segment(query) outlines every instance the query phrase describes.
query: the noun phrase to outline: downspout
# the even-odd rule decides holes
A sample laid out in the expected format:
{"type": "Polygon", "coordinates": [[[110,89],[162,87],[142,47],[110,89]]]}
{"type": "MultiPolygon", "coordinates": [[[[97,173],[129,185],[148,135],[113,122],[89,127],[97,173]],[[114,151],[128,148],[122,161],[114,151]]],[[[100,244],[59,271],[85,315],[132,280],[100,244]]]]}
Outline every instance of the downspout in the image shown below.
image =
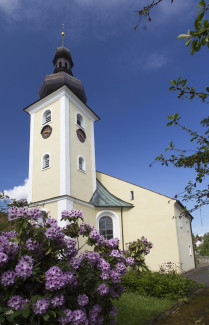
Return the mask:
{"type": "Polygon", "coordinates": [[[125,250],[124,245],[124,236],[123,221],[123,207],[121,207],[121,224],[122,238],[122,244],[123,252],[125,250]]]}

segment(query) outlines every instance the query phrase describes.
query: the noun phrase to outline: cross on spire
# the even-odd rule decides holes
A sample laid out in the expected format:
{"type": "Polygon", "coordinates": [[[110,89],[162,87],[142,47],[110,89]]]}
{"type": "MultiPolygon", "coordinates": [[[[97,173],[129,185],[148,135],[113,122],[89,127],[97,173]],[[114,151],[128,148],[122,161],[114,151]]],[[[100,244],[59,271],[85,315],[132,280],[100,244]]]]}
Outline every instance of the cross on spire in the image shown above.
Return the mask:
{"type": "Polygon", "coordinates": [[[64,24],[62,24],[62,34],[61,32],[62,38],[62,47],[64,47],[64,35],[65,37],[64,28],[64,24]]]}

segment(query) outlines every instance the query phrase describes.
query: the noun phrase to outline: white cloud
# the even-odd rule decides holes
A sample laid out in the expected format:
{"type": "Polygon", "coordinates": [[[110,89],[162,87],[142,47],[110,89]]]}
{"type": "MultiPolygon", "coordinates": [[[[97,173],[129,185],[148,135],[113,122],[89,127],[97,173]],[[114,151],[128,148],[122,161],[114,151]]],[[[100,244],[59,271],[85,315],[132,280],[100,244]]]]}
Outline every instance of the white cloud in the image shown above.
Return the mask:
{"type": "Polygon", "coordinates": [[[169,59],[164,55],[162,54],[154,53],[150,55],[146,60],[146,65],[150,68],[154,69],[158,69],[164,66],[168,63],[169,59]]]}
{"type": "Polygon", "coordinates": [[[20,1],[18,0],[0,0],[0,9],[2,9],[4,11],[8,14],[9,14],[13,12],[19,7],[20,3],[20,1]]]}
{"type": "Polygon", "coordinates": [[[29,180],[25,178],[24,185],[14,186],[14,188],[9,190],[5,190],[4,193],[12,199],[20,200],[21,199],[28,199],[29,180]]]}

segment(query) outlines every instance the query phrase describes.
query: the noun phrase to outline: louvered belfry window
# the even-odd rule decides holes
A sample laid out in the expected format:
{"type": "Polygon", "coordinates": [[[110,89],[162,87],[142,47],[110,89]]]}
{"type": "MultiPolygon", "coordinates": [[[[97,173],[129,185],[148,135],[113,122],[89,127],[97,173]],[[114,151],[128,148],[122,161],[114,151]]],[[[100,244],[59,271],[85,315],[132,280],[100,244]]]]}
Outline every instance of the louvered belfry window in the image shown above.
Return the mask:
{"type": "Polygon", "coordinates": [[[81,157],[79,157],[79,169],[83,171],[84,171],[84,159],[81,157]]]}
{"type": "Polygon", "coordinates": [[[103,216],[105,217],[101,217],[99,221],[99,231],[100,235],[103,235],[106,240],[113,238],[113,223],[111,218],[107,216],[103,216]]]}
{"type": "Polygon", "coordinates": [[[51,111],[48,111],[46,114],[46,123],[49,123],[51,120],[51,111]]]}
{"type": "Polygon", "coordinates": [[[49,168],[50,160],[50,158],[48,154],[46,154],[45,156],[44,154],[43,161],[43,169],[48,168],[49,168]]]}

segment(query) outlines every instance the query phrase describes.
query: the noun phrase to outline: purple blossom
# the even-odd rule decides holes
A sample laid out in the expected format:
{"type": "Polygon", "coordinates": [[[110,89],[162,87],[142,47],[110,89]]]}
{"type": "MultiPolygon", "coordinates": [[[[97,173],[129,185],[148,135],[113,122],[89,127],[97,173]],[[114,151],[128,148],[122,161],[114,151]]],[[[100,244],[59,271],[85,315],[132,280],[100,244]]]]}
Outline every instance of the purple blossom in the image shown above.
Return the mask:
{"type": "Polygon", "coordinates": [[[18,295],[16,296],[12,296],[8,301],[7,306],[15,310],[24,309],[25,309],[25,306],[24,305],[30,302],[28,299],[24,299],[22,298],[18,295]]]}
{"type": "Polygon", "coordinates": [[[26,248],[30,251],[34,251],[40,248],[40,244],[35,240],[33,242],[31,238],[29,238],[26,242],[25,247],[26,245],[26,248]]]}
{"type": "Polygon", "coordinates": [[[90,234],[90,238],[96,241],[98,245],[102,246],[103,245],[105,244],[105,240],[103,236],[99,234],[98,230],[95,229],[91,231],[90,234]]]}
{"type": "Polygon", "coordinates": [[[74,287],[76,287],[78,282],[77,281],[76,277],[69,271],[65,272],[63,272],[64,280],[64,281],[66,285],[69,284],[74,287]]]}
{"type": "Polygon", "coordinates": [[[64,241],[64,233],[62,232],[62,228],[56,225],[52,225],[46,230],[45,234],[47,238],[51,240],[55,240],[61,243],[65,242],[64,241]]]}
{"type": "Polygon", "coordinates": [[[5,246],[5,251],[6,253],[11,255],[14,256],[17,252],[19,247],[18,244],[10,241],[8,241],[6,248],[5,246]]]}
{"type": "Polygon", "coordinates": [[[127,262],[129,266],[133,266],[135,262],[133,257],[127,257],[126,259],[126,263],[127,262]]]}
{"type": "Polygon", "coordinates": [[[75,270],[79,269],[80,266],[83,260],[83,258],[81,257],[77,258],[75,258],[71,259],[71,262],[70,263],[75,270]]]}
{"type": "Polygon", "coordinates": [[[42,217],[42,211],[39,209],[33,208],[35,209],[30,209],[28,213],[28,215],[31,219],[36,220],[37,220],[42,217]]]}
{"type": "Polygon", "coordinates": [[[1,252],[0,253],[0,267],[2,267],[6,262],[7,264],[8,258],[8,257],[5,253],[1,252]]]}
{"type": "Polygon", "coordinates": [[[89,300],[88,296],[85,294],[81,295],[79,295],[77,301],[78,301],[78,305],[81,306],[86,306],[88,304],[89,300]]]}
{"type": "Polygon", "coordinates": [[[87,257],[90,263],[96,264],[100,259],[100,254],[96,252],[88,252],[87,255],[87,257]]]}
{"type": "Polygon", "coordinates": [[[121,281],[121,277],[119,272],[115,270],[111,270],[110,273],[110,277],[113,283],[119,283],[121,281]]]}
{"type": "Polygon", "coordinates": [[[97,290],[101,296],[106,295],[108,294],[109,290],[109,289],[105,283],[103,283],[99,285],[97,289],[97,290]]]}
{"type": "Polygon", "coordinates": [[[106,271],[102,271],[101,275],[99,276],[104,280],[105,280],[109,279],[110,275],[110,273],[107,269],[106,271]]]}
{"type": "Polygon", "coordinates": [[[4,286],[8,286],[14,284],[15,282],[16,273],[13,271],[9,270],[7,271],[2,273],[1,278],[1,284],[4,286]]]}
{"type": "Polygon", "coordinates": [[[127,270],[125,265],[123,264],[125,263],[117,263],[116,265],[116,269],[120,274],[121,275],[127,274],[126,273],[127,270]]]}
{"type": "Polygon", "coordinates": [[[11,221],[17,219],[21,217],[25,217],[24,218],[28,216],[29,214],[29,209],[25,207],[19,207],[21,208],[15,207],[11,207],[10,209],[9,207],[8,214],[8,220],[11,221]]]}
{"type": "Polygon", "coordinates": [[[15,238],[17,236],[17,232],[13,230],[12,231],[6,232],[2,232],[1,235],[2,235],[9,239],[10,238],[15,238]]]}
{"type": "Polygon", "coordinates": [[[82,218],[83,216],[83,214],[81,210],[74,210],[68,211],[64,210],[63,212],[62,210],[61,216],[65,221],[66,219],[75,217],[76,218],[82,218]]]}
{"type": "Polygon", "coordinates": [[[78,231],[80,235],[88,234],[88,233],[94,229],[95,228],[87,223],[83,222],[80,226],[79,230],[78,231]]]}
{"type": "Polygon", "coordinates": [[[63,294],[61,294],[54,296],[51,300],[51,304],[54,308],[55,307],[63,306],[63,305],[65,301],[64,296],[63,294]]]}
{"type": "Polygon", "coordinates": [[[46,220],[46,223],[50,225],[57,226],[57,220],[54,219],[50,217],[49,216],[46,220]]]}
{"type": "Polygon", "coordinates": [[[118,248],[119,243],[119,239],[117,238],[114,238],[107,240],[106,243],[109,248],[118,248]]]}
{"type": "Polygon", "coordinates": [[[36,315],[41,315],[46,313],[49,307],[50,303],[50,302],[49,298],[42,298],[38,300],[37,299],[35,306],[34,304],[33,310],[36,315]]]}
{"type": "Polygon", "coordinates": [[[107,263],[105,259],[101,258],[100,259],[100,260],[98,264],[98,267],[102,269],[102,271],[106,271],[110,270],[111,267],[109,263],[108,262],[107,263]]]}
{"type": "Polygon", "coordinates": [[[63,273],[61,269],[57,266],[54,266],[50,268],[45,274],[46,284],[45,282],[46,290],[53,291],[58,290],[62,288],[66,285],[66,278],[63,273]]]}
{"type": "Polygon", "coordinates": [[[119,250],[112,250],[111,254],[110,255],[114,257],[120,258],[121,256],[121,254],[119,250]]]}
{"type": "Polygon", "coordinates": [[[20,262],[16,265],[15,269],[17,277],[23,278],[26,279],[26,278],[31,276],[32,275],[33,263],[33,259],[29,256],[24,256],[18,261],[20,262]]]}
{"type": "Polygon", "coordinates": [[[63,316],[58,318],[58,321],[63,325],[70,323],[73,319],[73,313],[70,309],[67,309],[63,310],[66,315],[64,318],[63,316]]]}
{"type": "Polygon", "coordinates": [[[74,311],[73,312],[73,318],[72,320],[74,325],[84,324],[88,324],[86,314],[83,310],[76,310],[74,311]]]}

